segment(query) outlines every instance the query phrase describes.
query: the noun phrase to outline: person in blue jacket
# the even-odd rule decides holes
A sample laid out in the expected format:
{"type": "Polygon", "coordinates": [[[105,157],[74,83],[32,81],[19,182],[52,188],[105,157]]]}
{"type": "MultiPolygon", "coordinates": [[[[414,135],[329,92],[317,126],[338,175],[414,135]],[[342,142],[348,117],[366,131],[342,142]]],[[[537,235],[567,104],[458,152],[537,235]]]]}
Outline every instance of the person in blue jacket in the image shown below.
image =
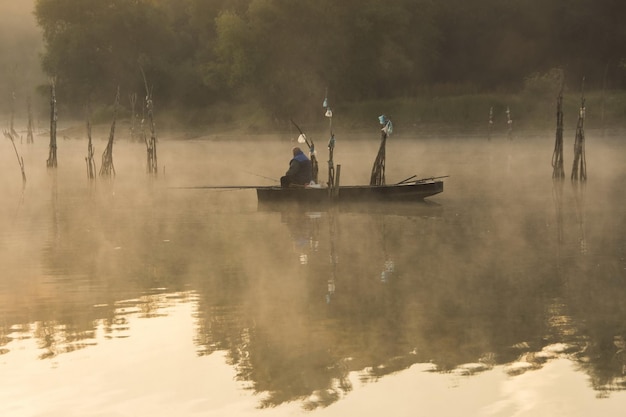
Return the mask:
{"type": "Polygon", "coordinates": [[[284,176],[281,177],[281,186],[283,187],[308,185],[312,179],[312,165],[310,160],[302,151],[299,147],[295,147],[292,149],[293,157],[289,164],[289,168],[284,176]]]}

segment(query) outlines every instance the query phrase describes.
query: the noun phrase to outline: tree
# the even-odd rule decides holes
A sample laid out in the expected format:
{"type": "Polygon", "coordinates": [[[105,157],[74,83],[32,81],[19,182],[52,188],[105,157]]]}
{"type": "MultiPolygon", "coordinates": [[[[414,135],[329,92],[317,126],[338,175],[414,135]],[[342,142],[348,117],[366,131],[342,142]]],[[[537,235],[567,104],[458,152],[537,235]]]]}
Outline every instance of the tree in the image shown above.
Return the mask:
{"type": "MultiPolygon", "coordinates": [[[[139,69],[140,64],[162,89],[161,95],[172,98],[178,91],[170,81],[176,78],[172,63],[178,64],[188,57],[180,56],[180,38],[171,29],[173,16],[168,15],[159,7],[160,1],[139,0],[135,1],[119,0],[37,0],[35,12],[39,25],[42,29],[46,48],[42,61],[43,68],[48,74],[56,76],[59,87],[79,108],[88,99],[105,101],[110,91],[119,86],[126,91],[135,91],[143,89],[143,81],[139,69]]],[[[189,55],[192,48],[188,47],[181,53],[189,55]]]]}

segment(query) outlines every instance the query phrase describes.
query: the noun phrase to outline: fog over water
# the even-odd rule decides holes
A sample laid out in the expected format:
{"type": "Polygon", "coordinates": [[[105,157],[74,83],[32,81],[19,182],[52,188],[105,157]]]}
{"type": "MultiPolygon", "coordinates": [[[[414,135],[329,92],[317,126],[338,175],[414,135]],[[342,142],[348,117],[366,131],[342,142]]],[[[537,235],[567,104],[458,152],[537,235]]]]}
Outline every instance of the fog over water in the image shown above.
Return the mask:
{"type": "MultiPolygon", "coordinates": [[[[48,170],[47,100],[37,102],[35,143],[25,143],[25,99],[44,78],[36,65],[42,43],[31,12],[34,1],[3,1],[0,10],[5,18],[0,33],[3,129],[8,128],[12,94],[16,92],[16,149],[5,139],[0,151],[0,416],[296,416],[422,416],[621,416],[626,406],[626,145],[624,131],[586,131],[587,184],[570,183],[574,132],[565,131],[565,182],[552,182],[553,131],[494,135],[491,140],[476,135],[403,132],[399,125],[387,145],[386,182],[395,183],[415,174],[419,178],[446,176],[444,192],[417,204],[345,204],[329,207],[259,206],[254,189],[209,190],[186,187],[275,185],[287,168],[295,131],[258,135],[158,131],[158,176],[147,175],[145,144],[130,141],[126,121],[118,123],[113,159],[117,176],[88,181],[86,169],[87,142],[84,125],[58,127],[58,169],[48,170]],[[23,158],[27,180],[24,186],[17,157],[23,158]]],[[[341,165],[342,185],[367,184],[380,141],[375,126],[371,132],[346,135],[338,129],[334,162],[341,165]]],[[[94,131],[95,160],[99,170],[110,126],[98,126],[94,131]]],[[[326,133],[314,132],[322,181],[326,180],[326,133]]]]}
{"type": "MultiPolygon", "coordinates": [[[[259,206],[254,190],[183,189],[178,187],[213,185],[272,185],[286,170],[295,135],[284,133],[253,136],[221,135],[190,138],[172,131],[160,136],[158,147],[159,176],[147,176],[145,144],[130,141],[122,122],[114,147],[115,179],[87,180],[85,161],[87,143],[81,127],[59,131],[58,169],[47,170],[48,136],[43,131],[32,144],[18,143],[28,179],[23,190],[18,163],[9,142],[1,153],[0,262],[4,269],[0,283],[0,414],[13,416],[122,415],[160,416],[263,415],[415,415],[528,416],[617,415],[626,405],[624,369],[626,249],[623,183],[626,178],[624,136],[587,132],[587,184],[583,187],[551,182],[554,133],[487,138],[422,136],[400,132],[389,139],[387,150],[387,183],[396,182],[415,174],[418,178],[446,175],[444,192],[421,204],[376,204],[329,207],[259,206]]],[[[342,165],[341,184],[367,184],[380,139],[374,134],[338,135],[334,162],[342,165]]],[[[326,180],[326,153],[323,133],[316,135],[321,180],[326,180]]],[[[98,170],[108,131],[105,127],[94,135],[98,170]]],[[[573,146],[565,133],[565,171],[569,179],[573,146]]]]}

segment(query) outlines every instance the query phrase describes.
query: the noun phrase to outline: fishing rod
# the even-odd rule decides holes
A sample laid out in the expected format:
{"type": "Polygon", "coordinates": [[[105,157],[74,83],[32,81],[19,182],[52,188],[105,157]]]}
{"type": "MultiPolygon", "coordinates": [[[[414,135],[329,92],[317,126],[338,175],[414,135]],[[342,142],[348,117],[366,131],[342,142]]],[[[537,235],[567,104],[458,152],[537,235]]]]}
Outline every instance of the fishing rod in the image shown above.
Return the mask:
{"type": "Polygon", "coordinates": [[[277,179],[273,178],[257,174],[248,171],[244,171],[245,173],[262,178],[270,180],[276,182],[281,182],[277,179]]]}
{"type": "Polygon", "coordinates": [[[300,135],[298,138],[298,142],[302,143],[306,143],[309,148],[310,152],[314,152],[314,145],[312,141],[309,144],[309,141],[302,129],[295,123],[293,119],[290,119],[291,123],[295,126],[300,133],[300,135]]]}
{"type": "Polygon", "coordinates": [[[248,189],[271,188],[276,188],[275,186],[271,186],[263,185],[265,186],[257,185],[249,185],[251,186],[243,185],[232,185],[212,186],[181,186],[167,187],[170,189],[213,189],[220,190],[218,189],[227,190],[248,189]]]}
{"type": "Polygon", "coordinates": [[[319,173],[318,163],[315,152],[315,148],[313,140],[309,140],[306,136],[301,128],[291,119],[290,120],[293,125],[297,128],[301,135],[298,138],[298,142],[302,143],[306,143],[309,149],[310,159],[311,160],[312,176],[313,181],[316,183],[318,182],[318,171],[319,173]]]}

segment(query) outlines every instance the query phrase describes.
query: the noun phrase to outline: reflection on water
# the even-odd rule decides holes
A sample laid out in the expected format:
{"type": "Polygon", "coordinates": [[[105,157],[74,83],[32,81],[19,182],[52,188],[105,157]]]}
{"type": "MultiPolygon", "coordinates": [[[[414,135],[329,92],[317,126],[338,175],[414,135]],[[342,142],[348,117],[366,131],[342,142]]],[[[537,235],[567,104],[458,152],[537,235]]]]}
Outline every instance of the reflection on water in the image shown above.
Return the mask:
{"type": "MultiPolygon", "coordinates": [[[[257,206],[253,191],[192,191],[167,188],[181,179],[139,180],[139,186],[123,179],[89,185],[61,172],[57,178],[43,172],[20,200],[3,200],[1,259],[5,270],[0,285],[0,368],[40,361],[54,361],[119,340],[143,338],[132,322],[137,319],[159,320],[179,305],[193,306],[187,320],[194,327],[191,339],[196,360],[222,354],[242,387],[264,395],[257,399],[262,407],[273,407],[297,400],[308,410],[326,407],[352,394],[356,381],[370,384],[417,364],[427,371],[466,377],[501,369],[513,378],[542,368],[552,361],[565,358],[586,375],[599,398],[626,387],[626,239],[620,179],[607,175],[591,189],[532,178],[518,182],[514,165],[524,166],[533,155],[512,154],[506,149],[492,149],[490,155],[475,154],[476,163],[486,162],[489,171],[473,177],[465,159],[446,156],[450,177],[445,193],[425,204],[321,207],[257,206]]],[[[177,338],[164,335],[168,342],[151,346],[155,354],[177,348],[177,338]]],[[[183,152],[183,144],[171,145],[173,155],[183,152]]],[[[137,149],[120,145],[118,152],[137,149]]],[[[121,177],[124,164],[115,162],[121,177]]],[[[168,143],[160,147],[167,156],[168,143]]],[[[2,387],[12,382],[2,378],[2,387]]]]}

